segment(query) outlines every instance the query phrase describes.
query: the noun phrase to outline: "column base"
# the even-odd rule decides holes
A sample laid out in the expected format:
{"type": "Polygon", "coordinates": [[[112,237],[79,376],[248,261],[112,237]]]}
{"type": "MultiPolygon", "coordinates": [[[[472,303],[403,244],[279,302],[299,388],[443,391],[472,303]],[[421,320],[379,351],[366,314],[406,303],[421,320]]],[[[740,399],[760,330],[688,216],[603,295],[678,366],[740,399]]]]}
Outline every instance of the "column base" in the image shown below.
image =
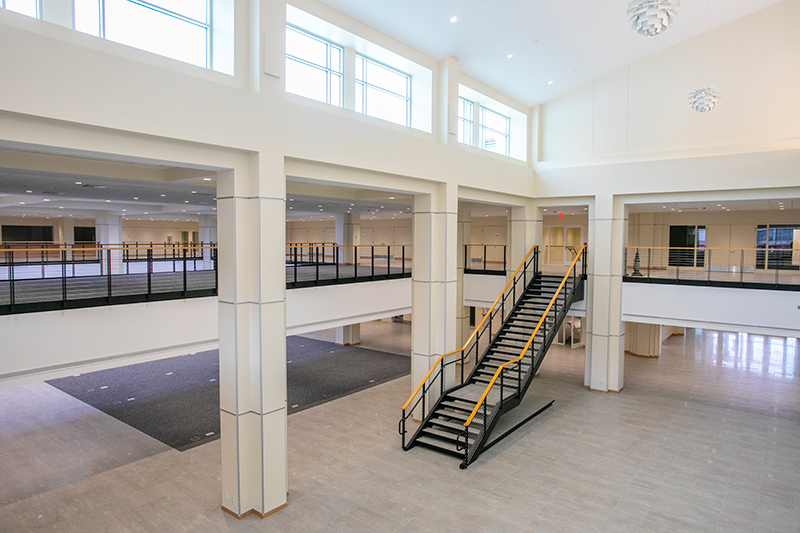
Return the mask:
{"type": "Polygon", "coordinates": [[[596,389],[592,389],[592,388],[588,386],[584,386],[584,388],[592,392],[604,393],[605,394],[611,393],[618,394],[624,389],[624,387],[618,391],[612,390],[604,391],[596,389]]]}
{"type": "Polygon", "coordinates": [[[357,346],[361,344],[360,342],[352,343],[340,343],[336,342],[335,345],[340,346],[357,346]]]}
{"type": "Polygon", "coordinates": [[[236,518],[240,520],[250,515],[255,515],[260,518],[263,519],[286,508],[289,505],[286,503],[264,514],[261,513],[253,509],[241,515],[239,515],[223,506],[221,508],[223,511],[236,518]]]}
{"type": "Polygon", "coordinates": [[[643,355],[634,353],[630,351],[626,350],[625,352],[626,354],[642,358],[648,358],[657,359],[661,356],[657,355],[643,355]]]}

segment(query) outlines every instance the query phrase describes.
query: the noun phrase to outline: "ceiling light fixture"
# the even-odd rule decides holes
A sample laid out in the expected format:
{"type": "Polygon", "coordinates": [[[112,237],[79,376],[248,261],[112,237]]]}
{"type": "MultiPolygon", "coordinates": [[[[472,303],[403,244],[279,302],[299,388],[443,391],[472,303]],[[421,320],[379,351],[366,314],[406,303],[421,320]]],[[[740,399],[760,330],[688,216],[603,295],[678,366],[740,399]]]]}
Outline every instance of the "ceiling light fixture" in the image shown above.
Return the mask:
{"type": "Polygon", "coordinates": [[[552,81],[548,81],[548,85],[552,85],[554,82],[551,80],[552,81]]]}
{"type": "MultiPolygon", "coordinates": [[[[715,86],[705,85],[690,92],[688,96],[692,109],[701,113],[705,113],[714,109],[721,99],[720,91],[715,86]]],[[[704,63],[703,78],[708,78],[708,43],[709,33],[707,28],[704,39],[704,63]]],[[[706,5],[706,20],[708,20],[709,5],[707,0],[706,5]]]]}
{"type": "Polygon", "coordinates": [[[212,179],[213,178],[205,177],[207,178],[203,178],[203,181],[211,181],[212,179]]]}
{"type": "Polygon", "coordinates": [[[508,54],[507,57],[509,59],[513,58],[513,54],[508,54]]]}
{"type": "Polygon", "coordinates": [[[457,16],[453,16],[449,19],[451,23],[457,22],[458,18],[457,16]]]}
{"type": "Polygon", "coordinates": [[[80,185],[82,185],[82,182],[78,181],[76,181],[75,184],[80,185]]]}
{"type": "Polygon", "coordinates": [[[628,9],[629,21],[632,29],[644,36],[650,37],[658,35],[667,29],[673,22],[677,14],[680,4],[680,0],[631,0],[628,5],[628,9]]]}

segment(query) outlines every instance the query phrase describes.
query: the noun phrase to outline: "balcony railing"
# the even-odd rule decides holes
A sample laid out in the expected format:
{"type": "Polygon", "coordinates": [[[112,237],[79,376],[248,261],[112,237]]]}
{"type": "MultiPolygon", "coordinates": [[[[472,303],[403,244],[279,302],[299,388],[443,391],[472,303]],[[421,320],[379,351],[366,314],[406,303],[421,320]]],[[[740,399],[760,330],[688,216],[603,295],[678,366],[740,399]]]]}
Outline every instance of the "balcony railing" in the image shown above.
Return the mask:
{"type": "Polygon", "coordinates": [[[507,265],[507,249],[506,245],[469,244],[464,246],[465,250],[464,259],[464,272],[470,274],[499,275],[505,276],[507,265]]]}
{"type": "Polygon", "coordinates": [[[705,248],[651,247],[626,247],[624,281],[670,284],[677,284],[786,290],[800,290],[800,250],[783,248],[705,248]]]}
{"type": "Polygon", "coordinates": [[[412,245],[345,245],[306,243],[287,243],[285,255],[287,288],[293,288],[402,278],[411,276],[412,245]]]}
{"type": "Polygon", "coordinates": [[[31,246],[21,247],[11,244],[0,250],[0,315],[176,299],[216,296],[218,288],[217,249],[214,244],[185,244],[166,248],[159,246],[135,248],[121,244],[91,246],[52,243],[48,246],[37,248],[31,246]],[[138,260],[124,259],[135,253],[139,254],[138,260]]]}

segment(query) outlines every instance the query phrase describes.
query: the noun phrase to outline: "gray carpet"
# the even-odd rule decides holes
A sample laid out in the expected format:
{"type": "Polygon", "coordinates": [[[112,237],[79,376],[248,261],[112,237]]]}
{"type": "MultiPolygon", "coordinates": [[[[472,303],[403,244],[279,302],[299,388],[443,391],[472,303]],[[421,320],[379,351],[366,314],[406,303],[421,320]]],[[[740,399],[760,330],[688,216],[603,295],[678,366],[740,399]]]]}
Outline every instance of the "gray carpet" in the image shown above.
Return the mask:
{"type": "MultiPolygon", "coordinates": [[[[178,450],[183,451],[219,438],[219,352],[215,350],[46,381],[52,386],[178,450]]],[[[331,343],[299,337],[287,337],[287,380],[288,414],[294,413],[409,374],[410,357],[353,347],[342,347],[331,343]]]]}

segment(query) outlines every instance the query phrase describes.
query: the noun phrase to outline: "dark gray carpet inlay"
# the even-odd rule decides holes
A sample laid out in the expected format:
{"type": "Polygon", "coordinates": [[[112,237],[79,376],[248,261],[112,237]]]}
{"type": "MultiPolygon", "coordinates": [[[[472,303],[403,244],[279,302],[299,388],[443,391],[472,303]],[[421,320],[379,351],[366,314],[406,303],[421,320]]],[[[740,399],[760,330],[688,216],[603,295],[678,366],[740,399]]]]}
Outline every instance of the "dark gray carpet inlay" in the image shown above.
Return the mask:
{"type": "MultiPolygon", "coordinates": [[[[214,350],[46,381],[52,386],[178,450],[183,451],[219,438],[220,425],[219,410],[219,354],[214,350]]],[[[287,337],[287,380],[288,414],[294,413],[403,376],[410,374],[410,357],[354,347],[337,346],[332,343],[300,337],[287,337]]]]}

